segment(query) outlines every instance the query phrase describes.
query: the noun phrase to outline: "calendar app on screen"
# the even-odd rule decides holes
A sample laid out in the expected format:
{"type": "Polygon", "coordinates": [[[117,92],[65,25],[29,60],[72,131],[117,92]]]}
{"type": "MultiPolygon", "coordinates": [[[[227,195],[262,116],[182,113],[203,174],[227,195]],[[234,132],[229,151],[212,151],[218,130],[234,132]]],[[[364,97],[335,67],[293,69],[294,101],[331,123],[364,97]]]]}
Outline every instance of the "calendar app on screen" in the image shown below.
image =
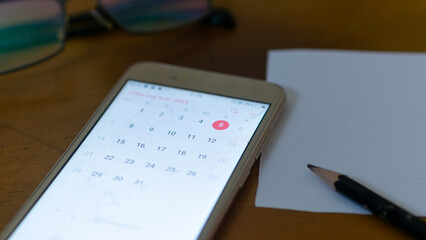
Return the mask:
{"type": "Polygon", "coordinates": [[[138,81],[128,80],[92,129],[57,176],[12,235],[11,239],[188,239],[197,238],[227,182],[262,119],[269,108],[268,104],[138,81]],[[47,225],[50,231],[44,231],[47,225]]]}

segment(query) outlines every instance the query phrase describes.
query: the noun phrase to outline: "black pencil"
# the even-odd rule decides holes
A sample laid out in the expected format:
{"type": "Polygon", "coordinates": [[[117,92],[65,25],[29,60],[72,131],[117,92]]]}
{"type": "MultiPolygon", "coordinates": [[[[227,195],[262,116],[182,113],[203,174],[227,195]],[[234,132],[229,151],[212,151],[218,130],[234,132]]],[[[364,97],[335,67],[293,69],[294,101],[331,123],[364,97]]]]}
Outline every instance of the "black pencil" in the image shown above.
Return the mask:
{"type": "Polygon", "coordinates": [[[421,239],[426,239],[426,223],[395,204],[387,200],[348,177],[339,173],[335,172],[309,164],[308,167],[311,170],[329,185],[333,189],[343,194],[362,205],[374,214],[403,230],[412,236],[421,239]]]}

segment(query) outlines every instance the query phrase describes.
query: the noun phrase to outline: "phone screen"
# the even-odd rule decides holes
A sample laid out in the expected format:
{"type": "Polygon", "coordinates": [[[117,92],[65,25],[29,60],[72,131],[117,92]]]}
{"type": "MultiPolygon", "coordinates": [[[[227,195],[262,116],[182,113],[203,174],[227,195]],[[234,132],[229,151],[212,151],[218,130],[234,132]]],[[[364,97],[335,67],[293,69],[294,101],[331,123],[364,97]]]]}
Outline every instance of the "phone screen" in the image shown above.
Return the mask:
{"type": "Polygon", "coordinates": [[[269,108],[269,104],[257,102],[132,80],[128,80],[56,177],[44,193],[11,235],[11,239],[184,239],[197,238],[254,133],[269,108]]]}

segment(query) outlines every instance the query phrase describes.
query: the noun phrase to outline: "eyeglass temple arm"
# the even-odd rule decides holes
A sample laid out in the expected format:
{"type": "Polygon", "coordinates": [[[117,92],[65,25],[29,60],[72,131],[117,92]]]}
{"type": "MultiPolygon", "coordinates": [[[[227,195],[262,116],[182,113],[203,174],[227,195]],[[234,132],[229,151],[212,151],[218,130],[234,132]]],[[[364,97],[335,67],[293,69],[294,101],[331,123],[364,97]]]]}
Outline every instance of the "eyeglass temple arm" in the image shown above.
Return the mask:
{"type": "MultiPolygon", "coordinates": [[[[97,8],[88,12],[82,13],[75,15],[70,16],[68,20],[67,33],[67,38],[71,38],[77,36],[85,35],[108,31],[114,29],[114,24],[106,18],[104,14],[102,14],[102,9],[97,8]]],[[[199,23],[202,25],[212,27],[218,27],[230,29],[234,29],[236,27],[236,23],[235,19],[229,11],[225,9],[212,9],[209,14],[200,20],[199,23]]]]}
{"type": "Polygon", "coordinates": [[[68,20],[67,30],[66,34],[68,38],[78,36],[91,34],[108,31],[114,29],[114,24],[108,20],[101,14],[99,13],[99,9],[94,9],[90,11],[70,16],[68,20]]]}

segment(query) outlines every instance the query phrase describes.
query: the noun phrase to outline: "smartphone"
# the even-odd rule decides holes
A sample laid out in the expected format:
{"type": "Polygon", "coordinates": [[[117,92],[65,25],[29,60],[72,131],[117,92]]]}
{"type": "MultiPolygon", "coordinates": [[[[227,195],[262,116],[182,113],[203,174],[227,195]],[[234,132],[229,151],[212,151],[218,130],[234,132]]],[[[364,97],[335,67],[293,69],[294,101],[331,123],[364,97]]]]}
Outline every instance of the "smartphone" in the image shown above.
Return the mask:
{"type": "Polygon", "coordinates": [[[259,155],[285,100],[284,90],[277,85],[256,80],[150,62],[133,64],[123,75],[67,150],[0,235],[0,239],[202,239],[211,238],[230,205],[238,190],[248,176],[251,166],[259,155]]]}

